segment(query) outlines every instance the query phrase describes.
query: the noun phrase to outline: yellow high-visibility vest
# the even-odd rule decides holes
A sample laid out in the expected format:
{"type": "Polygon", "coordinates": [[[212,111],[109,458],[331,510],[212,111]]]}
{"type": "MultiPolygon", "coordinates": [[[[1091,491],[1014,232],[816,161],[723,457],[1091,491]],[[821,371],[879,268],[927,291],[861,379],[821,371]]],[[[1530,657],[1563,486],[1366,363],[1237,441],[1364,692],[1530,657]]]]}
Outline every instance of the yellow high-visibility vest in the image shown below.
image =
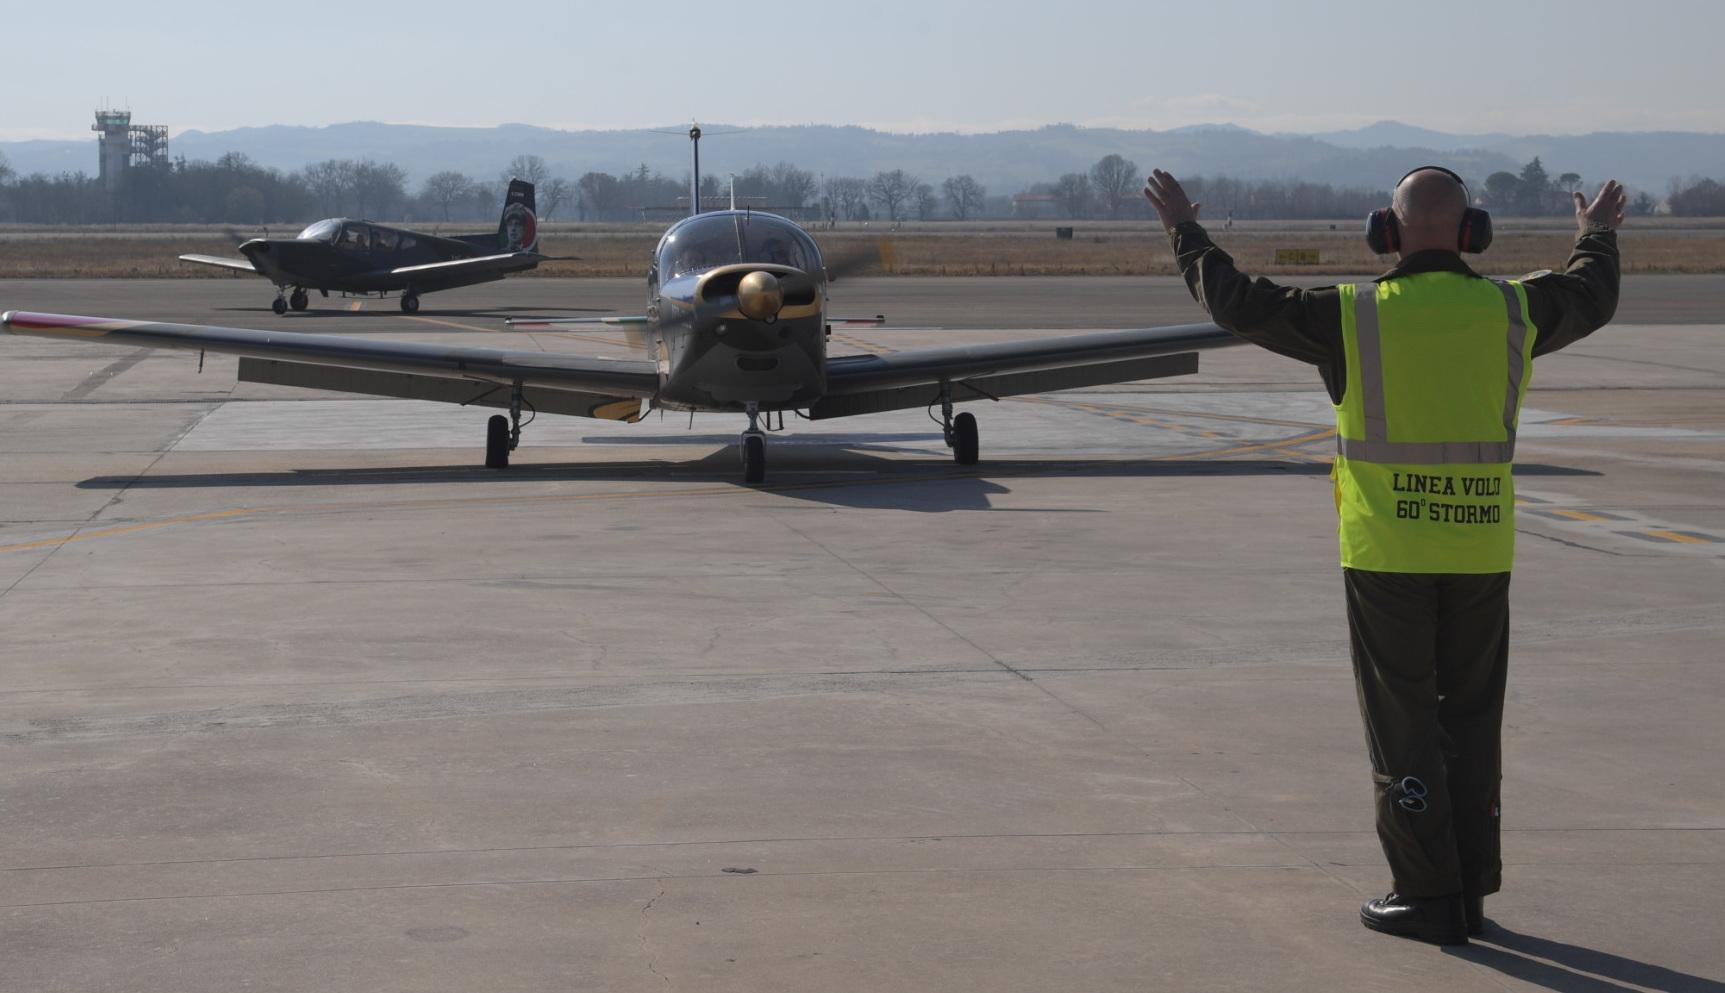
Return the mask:
{"type": "Polygon", "coordinates": [[[1332,474],[1338,511],[1342,566],[1361,570],[1420,573],[1489,573],[1510,571],[1514,549],[1512,460],[1520,408],[1531,374],[1535,329],[1528,314],[1525,291],[1519,282],[1489,280],[1458,273],[1432,271],[1370,284],[1340,286],[1347,383],[1342,402],[1336,405],[1338,452],[1332,474]]]}

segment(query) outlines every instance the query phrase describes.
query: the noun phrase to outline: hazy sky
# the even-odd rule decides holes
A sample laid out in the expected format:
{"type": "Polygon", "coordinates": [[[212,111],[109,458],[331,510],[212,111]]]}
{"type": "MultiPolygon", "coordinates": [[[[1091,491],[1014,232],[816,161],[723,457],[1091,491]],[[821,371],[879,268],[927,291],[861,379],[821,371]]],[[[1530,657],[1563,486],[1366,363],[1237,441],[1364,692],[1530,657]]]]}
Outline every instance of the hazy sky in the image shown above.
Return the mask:
{"type": "Polygon", "coordinates": [[[1430,15],[1395,18],[1409,3],[1230,1],[1209,3],[1028,2],[1024,0],[818,3],[479,3],[463,0],[250,3],[0,0],[8,51],[0,85],[0,140],[86,137],[96,105],[130,106],[137,122],[209,130],[270,123],[319,125],[353,120],[472,125],[518,122],[565,128],[630,128],[688,121],[860,124],[894,131],[986,131],[1059,122],[1156,129],[1223,120],[1263,130],[1311,131],[1350,127],[1388,118],[1442,130],[1547,133],[1665,129],[1725,131],[1725,5],[1713,0],[1645,0],[1639,3],[1445,0],[1430,15]]]}

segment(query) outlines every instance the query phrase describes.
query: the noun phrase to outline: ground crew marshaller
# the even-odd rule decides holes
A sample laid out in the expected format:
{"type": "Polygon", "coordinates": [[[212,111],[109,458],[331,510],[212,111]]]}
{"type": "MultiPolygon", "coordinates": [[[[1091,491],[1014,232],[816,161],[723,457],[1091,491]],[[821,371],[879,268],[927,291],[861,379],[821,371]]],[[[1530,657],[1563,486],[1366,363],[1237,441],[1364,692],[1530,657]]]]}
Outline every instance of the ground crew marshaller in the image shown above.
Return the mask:
{"type": "Polygon", "coordinates": [[[1361,923],[1374,930],[1451,945],[1483,932],[1483,898],[1502,887],[1499,831],[1502,721],[1508,653],[1508,594],[1514,542],[1512,462],[1519,411],[1536,357],[1567,346],[1609,322],[1617,306],[1619,271],[1615,231],[1623,219],[1625,191],[1611,180],[1591,203],[1574,193],[1579,232],[1566,269],[1511,281],[1481,278],[1460,257],[1490,244],[1490,217],[1471,205],[1464,182],[1447,170],[1427,166],[1402,177],[1391,204],[1368,218],[1367,243],[1400,261],[1372,282],[1302,290],[1244,276],[1197,222],[1198,209],[1172,175],[1157,169],[1144,190],[1170,235],[1183,277],[1194,296],[1221,327],[1276,353],[1317,365],[1336,409],[1338,448],[1333,470],[1352,658],[1375,784],[1377,831],[1394,880],[1392,892],[1361,907],[1361,923]]]}

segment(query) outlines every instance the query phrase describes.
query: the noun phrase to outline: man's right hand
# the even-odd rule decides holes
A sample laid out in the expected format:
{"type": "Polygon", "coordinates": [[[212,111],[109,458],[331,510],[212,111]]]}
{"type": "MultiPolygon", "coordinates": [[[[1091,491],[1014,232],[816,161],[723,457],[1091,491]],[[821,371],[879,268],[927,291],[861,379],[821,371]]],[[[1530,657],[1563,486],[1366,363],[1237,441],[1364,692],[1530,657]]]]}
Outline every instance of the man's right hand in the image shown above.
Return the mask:
{"type": "Polygon", "coordinates": [[[1623,186],[1614,179],[1604,184],[1596,197],[1590,205],[1580,192],[1573,193],[1577,223],[1580,229],[1585,230],[1590,227],[1603,227],[1615,231],[1623,222],[1627,197],[1623,186]]]}
{"type": "Polygon", "coordinates": [[[1144,193],[1156,211],[1166,230],[1172,232],[1180,223],[1197,220],[1201,204],[1192,203],[1176,178],[1165,171],[1158,169],[1153,171],[1144,188],[1144,193]]]}

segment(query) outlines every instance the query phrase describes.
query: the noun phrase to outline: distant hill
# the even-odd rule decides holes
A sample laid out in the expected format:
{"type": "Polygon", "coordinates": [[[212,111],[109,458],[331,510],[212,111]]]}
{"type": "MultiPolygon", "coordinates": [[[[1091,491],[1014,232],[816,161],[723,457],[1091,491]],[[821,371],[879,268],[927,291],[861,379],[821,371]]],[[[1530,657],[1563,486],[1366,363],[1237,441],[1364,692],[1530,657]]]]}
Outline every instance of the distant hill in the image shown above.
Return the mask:
{"type": "MultiPolygon", "coordinates": [[[[1385,120],[1359,129],[1310,135],[1261,133],[1230,124],[1206,124],[1160,132],[1060,125],[984,134],[895,134],[851,126],[773,126],[720,135],[725,125],[712,125],[702,146],[704,170],[717,176],[783,160],[825,176],[864,176],[899,167],[935,184],[949,176],[968,172],[996,193],[1008,193],[1088,167],[1103,155],[1119,152],[1145,168],[1160,166],[1181,174],[1221,174],[1248,179],[1293,178],[1350,186],[1383,188],[1411,166],[1436,162],[1475,180],[1500,169],[1515,170],[1537,154],[1552,175],[1575,171],[1591,182],[1613,174],[1636,188],[1662,194],[1671,178],[1698,175],[1725,177],[1725,135],[1681,132],[1600,133],[1576,136],[1516,136],[1501,134],[1448,134],[1385,120]]],[[[208,160],[236,151],[266,165],[290,171],[329,158],[371,158],[401,165],[415,182],[438,170],[453,169],[479,177],[495,177],[517,154],[538,154],[560,175],[573,179],[591,170],[619,173],[644,165],[672,177],[687,175],[687,139],[646,130],[566,131],[519,124],[476,129],[355,122],[321,127],[275,125],[216,132],[185,131],[170,139],[173,155],[208,160]]],[[[0,143],[0,149],[19,173],[97,170],[94,137],[86,141],[33,141],[0,143]]]]}

